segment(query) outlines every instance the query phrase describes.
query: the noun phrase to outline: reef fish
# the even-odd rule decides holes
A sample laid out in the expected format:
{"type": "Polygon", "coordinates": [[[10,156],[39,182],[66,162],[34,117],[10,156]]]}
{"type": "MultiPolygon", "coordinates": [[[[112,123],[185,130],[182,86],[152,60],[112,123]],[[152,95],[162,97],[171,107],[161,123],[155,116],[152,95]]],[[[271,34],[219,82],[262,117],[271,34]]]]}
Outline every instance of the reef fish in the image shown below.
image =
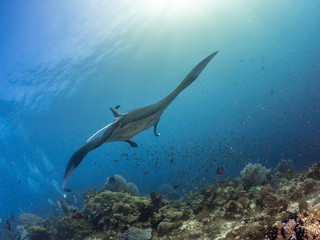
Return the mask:
{"type": "Polygon", "coordinates": [[[7,220],[6,219],[6,224],[9,232],[10,230],[11,232],[11,225],[9,221],[7,220]]]}
{"type": "Polygon", "coordinates": [[[217,174],[218,176],[222,175],[224,168],[223,167],[219,167],[217,170],[217,174]]]}
{"type": "Polygon", "coordinates": [[[167,97],[156,103],[145,107],[135,109],[122,114],[121,114],[115,109],[110,107],[111,111],[116,118],[113,122],[101,129],[88,139],[86,144],[76,151],[71,157],[68,163],[65,171],[64,180],[62,188],[64,188],[69,178],[76,168],[89,152],[99,147],[104,143],[122,141],[129,143],[131,147],[137,147],[137,143],[132,139],[135,135],[153,126],[155,135],[157,136],[161,135],[157,131],[157,125],[163,112],[178,95],[196,79],[211,60],[218,52],[218,50],[204,59],[198,64],[193,69],[179,85],[175,90],[170,93],[167,97]],[[107,130],[102,135],[92,140],[98,133],[105,129],[107,130]]]}
{"type": "Polygon", "coordinates": [[[75,213],[75,215],[74,213],[72,217],[75,219],[83,219],[83,215],[80,213],[75,213]]]}
{"type": "Polygon", "coordinates": [[[62,190],[69,193],[72,192],[72,189],[68,188],[65,188],[62,190]]]}

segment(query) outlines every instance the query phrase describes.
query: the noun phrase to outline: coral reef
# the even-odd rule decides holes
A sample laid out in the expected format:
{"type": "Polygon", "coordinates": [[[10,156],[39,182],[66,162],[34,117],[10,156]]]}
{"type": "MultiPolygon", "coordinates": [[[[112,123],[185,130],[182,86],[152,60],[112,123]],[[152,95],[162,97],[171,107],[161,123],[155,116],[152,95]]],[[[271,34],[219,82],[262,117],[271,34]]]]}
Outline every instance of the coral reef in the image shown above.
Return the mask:
{"type": "Polygon", "coordinates": [[[259,186],[263,185],[267,183],[271,180],[271,169],[268,169],[264,167],[260,164],[255,164],[249,163],[244,167],[240,173],[244,189],[248,189],[255,186],[259,186]]]}
{"type": "Polygon", "coordinates": [[[264,225],[263,222],[258,222],[260,221],[256,222],[249,223],[235,230],[230,231],[226,236],[225,239],[228,240],[244,239],[253,240],[253,239],[257,240],[261,239],[261,240],[265,238],[265,234],[264,234],[266,230],[264,225]]]}
{"type": "Polygon", "coordinates": [[[299,213],[297,215],[293,217],[288,219],[284,222],[278,221],[274,224],[272,233],[270,235],[270,239],[273,240],[288,240],[292,239],[315,240],[319,240],[320,238],[320,224],[318,221],[314,221],[309,215],[309,217],[305,217],[299,213]]]}
{"type": "Polygon", "coordinates": [[[290,158],[289,160],[281,159],[278,163],[278,164],[273,171],[275,173],[275,177],[279,178],[280,179],[292,179],[295,175],[294,165],[292,160],[290,158]]]}
{"type": "MultiPolygon", "coordinates": [[[[86,217],[88,221],[94,225],[95,230],[104,229],[108,229],[110,236],[116,236],[120,237],[119,234],[123,232],[133,225],[139,221],[141,213],[150,204],[150,200],[146,197],[133,196],[125,192],[113,192],[106,190],[96,194],[93,198],[85,198],[83,208],[83,212],[86,217]]],[[[144,225],[142,220],[142,222],[134,226],[141,227],[149,227],[144,225]]]]}
{"type": "Polygon", "coordinates": [[[55,234],[55,238],[53,239],[83,239],[88,236],[93,232],[94,226],[88,221],[84,219],[77,219],[73,218],[73,215],[69,214],[67,214],[67,215],[59,219],[58,220],[57,226],[57,230],[55,234]]]}
{"type": "Polygon", "coordinates": [[[106,182],[104,189],[107,190],[114,192],[122,192],[120,191],[126,192],[134,196],[139,195],[139,191],[137,186],[131,182],[127,183],[125,179],[120,175],[114,175],[113,177],[109,177],[106,182]]]}
{"type": "Polygon", "coordinates": [[[24,213],[20,215],[18,219],[19,225],[23,226],[27,228],[31,226],[38,225],[39,225],[45,220],[40,217],[34,214],[28,213],[24,213]]]}
{"type": "Polygon", "coordinates": [[[260,191],[257,192],[256,197],[256,205],[262,209],[266,210],[270,213],[282,211],[286,211],[288,206],[288,203],[286,197],[282,198],[278,195],[272,192],[272,188],[270,185],[266,185],[261,187],[260,191]]]}
{"type": "Polygon", "coordinates": [[[108,179],[106,185],[100,190],[89,189],[84,193],[82,209],[77,209],[63,202],[58,203],[60,207],[64,209],[65,215],[55,220],[47,221],[31,214],[22,214],[19,219],[20,225],[15,232],[20,232],[20,239],[36,240],[41,239],[66,239],[102,240],[117,239],[129,240],[204,239],[229,240],[245,239],[298,240],[320,239],[320,180],[318,174],[320,170],[320,164],[314,164],[307,171],[299,173],[288,170],[292,162],[282,160],[274,171],[278,178],[285,178],[286,182],[280,182],[276,188],[270,185],[271,171],[259,164],[248,164],[241,172],[241,176],[227,181],[219,181],[190,195],[177,198],[171,196],[175,194],[168,186],[163,187],[161,192],[153,192],[146,196],[139,195],[137,190],[129,184],[121,177],[117,176],[108,179]],[[293,174],[288,178],[287,173],[293,174]]]}
{"type": "Polygon", "coordinates": [[[320,180],[320,163],[316,163],[314,164],[308,169],[306,173],[306,177],[309,178],[313,179],[320,180]]]}
{"type": "Polygon", "coordinates": [[[160,186],[159,191],[164,198],[168,200],[177,200],[181,198],[181,197],[173,187],[167,184],[164,184],[160,186]]]}
{"type": "Polygon", "coordinates": [[[27,235],[30,240],[38,240],[49,239],[49,234],[45,228],[40,226],[32,226],[28,228],[28,235],[27,235]]]}
{"type": "Polygon", "coordinates": [[[133,227],[131,227],[126,231],[124,232],[121,238],[121,240],[147,240],[151,239],[152,234],[152,229],[150,228],[145,229],[141,229],[133,227]]]}
{"type": "Polygon", "coordinates": [[[67,204],[67,203],[60,200],[57,201],[59,208],[60,206],[60,208],[64,213],[65,214],[72,213],[76,213],[77,211],[78,210],[74,207],[67,204]]]}
{"type": "Polygon", "coordinates": [[[20,215],[18,221],[20,225],[18,226],[17,227],[15,231],[17,236],[16,239],[27,240],[35,240],[52,239],[55,225],[53,220],[45,220],[38,216],[34,214],[26,213],[20,215]]]}

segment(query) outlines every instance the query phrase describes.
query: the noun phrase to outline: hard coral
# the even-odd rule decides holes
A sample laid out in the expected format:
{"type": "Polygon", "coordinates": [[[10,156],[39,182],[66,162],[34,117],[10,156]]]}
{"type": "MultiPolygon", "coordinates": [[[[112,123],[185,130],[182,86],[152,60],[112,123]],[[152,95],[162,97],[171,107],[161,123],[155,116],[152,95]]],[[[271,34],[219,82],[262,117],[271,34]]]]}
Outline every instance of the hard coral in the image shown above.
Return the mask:
{"type": "Polygon", "coordinates": [[[265,186],[261,187],[260,191],[257,192],[256,197],[256,205],[261,208],[266,210],[270,213],[274,213],[284,211],[287,209],[288,205],[287,199],[283,198],[280,198],[280,196],[274,193],[272,193],[272,188],[269,184],[265,186]]]}
{"type": "Polygon", "coordinates": [[[66,239],[64,240],[73,239],[83,239],[88,236],[93,232],[93,225],[86,220],[84,219],[73,219],[72,214],[68,214],[58,220],[57,230],[56,239],[66,239]]]}
{"type": "Polygon", "coordinates": [[[152,229],[150,228],[144,229],[140,229],[135,227],[131,227],[126,231],[124,232],[121,238],[121,240],[147,240],[151,239],[152,233],[152,229]]]}
{"type": "Polygon", "coordinates": [[[315,179],[320,180],[320,163],[316,163],[312,165],[307,171],[306,175],[308,178],[312,178],[315,179]]]}
{"type": "Polygon", "coordinates": [[[119,234],[124,232],[128,227],[133,225],[137,227],[145,227],[148,218],[143,219],[140,217],[144,209],[150,204],[150,200],[146,197],[139,196],[133,196],[125,192],[113,192],[106,190],[96,194],[92,197],[85,200],[83,210],[84,214],[90,222],[94,224],[96,230],[108,230],[108,235],[115,237],[120,237],[119,234]]]}
{"type": "Polygon", "coordinates": [[[293,176],[294,178],[295,172],[293,162],[293,161],[289,159],[290,160],[281,159],[278,163],[278,164],[274,170],[274,172],[276,177],[282,179],[280,178],[291,179],[293,176]]]}
{"type": "Polygon", "coordinates": [[[49,234],[45,228],[38,226],[32,226],[28,228],[28,238],[31,240],[40,240],[49,239],[49,234]]]}
{"type": "Polygon", "coordinates": [[[28,213],[24,213],[20,215],[18,219],[19,223],[19,225],[23,226],[27,228],[34,225],[40,225],[44,220],[44,219],[34,214],[28,213]]]}
{"type": "Polygon", "coordinates": [[[311,195],[316,192],[320,190],[320,181],[315,179],[309,178],[304,178],[297,181],[292,182],[290,185],[286,186],[286,190],[283,192],[285,193],[289,196],[287,197],[293,200],[299,200],[299,199],[307,197],[309,195],[311,195]]]}
{"type": "Polygon", "coordinates": [[[168,205],[164,206],[165,207],[160,208],[158,212],[154,214],[152,220],[151,218],[151,222],[154,228],[157,228],[158,234],[161,235],[170,231],[178,227],[182,224],[182,221],[189,219],[189,215],[186,211],[182,211],[178,209],[172,207],[168,205]]]}
{"type": "Polygon", "coordinates": [[[161,221],[159,225],[158,223],[157,230],[158,234],[161,235],[167,234],[169,232],[178,227],[177,223],[173,222],[169,222],[163,221],[162,223],[161,221]]]}
{"type": "Polygon", "coordinates": [[[221,239],[224,240],[251,240],[255,239],[256,240],[261,239],[265,239],[265,229],[263,223],[264,222],[251,222],[253,223],[249,223],[244,226],[241,227],[228,233],[225,238],[221,239]]]}
{"type": "Polygon", "coordinates": [[[224,217],[226,217],[228,219],[237,218],[241,218],[241,215],[247,210],[243,208],[239,202],[232,200],[230,200],[225,206],[225,210],[224,217]]]}

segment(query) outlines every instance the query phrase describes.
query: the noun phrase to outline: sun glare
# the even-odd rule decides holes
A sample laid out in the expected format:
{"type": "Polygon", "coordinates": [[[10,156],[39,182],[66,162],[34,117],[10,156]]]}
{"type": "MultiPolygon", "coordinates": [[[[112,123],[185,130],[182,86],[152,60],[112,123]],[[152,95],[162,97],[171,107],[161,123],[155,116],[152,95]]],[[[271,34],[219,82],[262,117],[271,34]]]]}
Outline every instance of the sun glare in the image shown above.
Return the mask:
{"type": "Polygon", "coordinates": [[[168,9],[172,8],[174,9],[178,9],[185,6],[186,5],[188,5],[190,1],[186,0],[149,0],[150,7],[155,9],[156,10],[162,10],[163,8],[168,9]]]}
{"type": "Polygon", "coordinates": [[[187,18],[192,18],[194,19],[203,17],[206,14],[213,14],[218,15],[224,12],[224,13],[228,12],[229,14],[231,10],[234,9],[233,14],[240,11],[243,7],[243,3],[235,0],[231,1],[219,0],[141,0],[139,6],[140,9],[146,12],[147,15],[154,17],[161,16],[165,20],[175,20],[187,18]],[[229,7],[232,6],[232,8],[229,7]]]}
{"type": "Polygon", "coordinates": [[[157,14],[174,15],[174,16],[187,14],[191,9],[197,8],[199,0],[145,0],[144,3],[145,7],[149,13],[153,14],[157,14]]]}

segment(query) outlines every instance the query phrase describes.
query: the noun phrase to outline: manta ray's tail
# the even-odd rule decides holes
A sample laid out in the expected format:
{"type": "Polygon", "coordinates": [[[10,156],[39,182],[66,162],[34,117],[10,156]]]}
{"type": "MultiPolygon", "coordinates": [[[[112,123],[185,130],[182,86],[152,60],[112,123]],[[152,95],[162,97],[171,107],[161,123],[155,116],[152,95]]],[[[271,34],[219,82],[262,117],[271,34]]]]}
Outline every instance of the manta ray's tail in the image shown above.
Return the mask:
{"type": "Polygon", "coordinates": [[[216,52],[215,52],[211,54],[194,67],[193,69],[179,85],[178,87],[165,98],[162,100],[164,103],[164,104],[168,105],[174,100],[177,95],[192,83],[200,74],[206,66],[211,60],[218,52],[217,50],[216,52]]]}

